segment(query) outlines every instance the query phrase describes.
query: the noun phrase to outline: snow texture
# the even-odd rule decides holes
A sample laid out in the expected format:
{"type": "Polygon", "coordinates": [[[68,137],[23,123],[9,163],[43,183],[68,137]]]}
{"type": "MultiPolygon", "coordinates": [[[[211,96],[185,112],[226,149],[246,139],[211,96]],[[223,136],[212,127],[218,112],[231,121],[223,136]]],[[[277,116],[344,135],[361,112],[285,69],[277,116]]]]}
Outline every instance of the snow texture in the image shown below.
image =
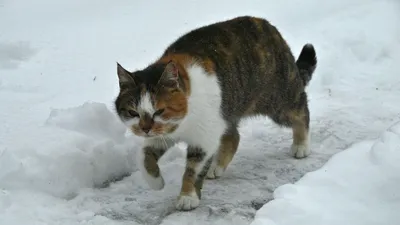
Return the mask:
{"type": "Polygon", "coordinates": [[[325,1],[323,5],[318,0],[254,0],[190,1],[176,0],[154,4],[143,0],[100,1],[0,0],[0,31],[0,51],[0,175],[0,225],[31,225],[54,224],[65,225],[134,224],[164,225],[195,224],[243,225],[251,224],[341,224],[400,224],[393,210],[398,207],[399,196],[392,191],[399,187],[398,167],[395,163],[398,158],[398,134],[396,126],[389,132],[384,133],[378,141],[364,142],[378,138],[384,130],[400,119],[400,78],[397,65],[400,60],[400,3],[394,0],[337,0],[325,1]],[[174,146],[161,160],[160,165],[166,186],[160,191],[151,190],[138,172],[135,163],[135,155],[143,140],[128,133],[116,117],[113,102],[118,92],[116,60],[130,69],[142,68],[161,54],[166,46],[180,35],[196,27],[241,15],[263,16],[277,26],[297,57],[304,43],[313,43],[316,48],[319,64],[308,89],[311,115],[311,155],[300,161],[290,155],[291,131],[277,127],[270,120],[259,118],[246,121],[240,127],[241,139],[238,152],[227,170],[219,180],[206,180],[199,208],[190,212],[179,212],[174,209],[184,167],[185,145],[174,146]]]}
{"type": "Polygon", "coordinates": [[[335,155],[321,168],[306,175],[294,184],[286,184],[277,188],[274,193],[274,199],[259,210],[252,225],[289,225],[293,224],[300,225],[315,225],[319,224],[330,225],[342,224],[363,225],[377,225],[381,224],[392,225],[400,224],[400,216],[398,212],[400,208],[400,173],[400,169],[400,121],[384,132],[377,141],[362,141],[335,155]]]}

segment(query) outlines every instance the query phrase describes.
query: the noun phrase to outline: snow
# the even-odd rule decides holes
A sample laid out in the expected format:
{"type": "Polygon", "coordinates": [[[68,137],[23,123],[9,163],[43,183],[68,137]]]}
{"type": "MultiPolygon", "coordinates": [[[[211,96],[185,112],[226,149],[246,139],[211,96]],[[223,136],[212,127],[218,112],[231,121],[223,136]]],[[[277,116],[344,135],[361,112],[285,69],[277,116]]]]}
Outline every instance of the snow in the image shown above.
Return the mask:
{"type": "Polygon", "coordinates": [[[251,225],[287,225],[291,224],[304,225],[322,224],[329,225],[343,224],[362,225],[374,225],[383,224],[392,225],[399,224],[400,218],[398,211],[400,207],[400,173],[400,167],[398,163],[400,159],[400,122],[397,122],[381,135],[379,139],[374,141],[362,141],[335,155],[321,168],[313,172],[309,172],[295,184],[285,184],[276,189],[274,193],[274,199],[260,209],[251,225]]]}
{"type": "Polygon", "coordinates": [[[36,135],[43,136],[38,140],[27,141],[22,139],[20,144],[26,147],[14,150],[8,147],[1,152],[0,163],[4,169],[0,172],[0,186],[5,189],[28,189],[47,192],[55,196],[65,198],[73,198],[81,188],[102,186],[105,181],[131,172],[135,168],[132,162],[132,153],[129,146],[129,142],[124,136],[125,130],[103,103],[86,103],[79,107],[61,110],[52,110],[49,117],[44,126],[37,131],[36,135]]]}
{"type": "Polygon", "coordinates": [[[0,54],[0,187],[0,225],[79,224],[164,224],[231,224],[235,225],[258,224],[399,224],[400,219],[393,210],[399,207],[399,179],[397,162],[399,158],[399,134],[397,122],[400,116],[400,78],[397,66],[400,59],[400,18],[398,1],[335,0],[327,1],[322,5],[316,0],[286,0],[278,2],[272,0],[236,1],[190,1],[176,0],[154,6],[147,1],[101,1],[0,0],[0,54]],[[113,101],[118,91],[116,68],[117,60],[128,69],[142,68],[161,54],[164,48],[179,35],[201,25],[246,14],[261,16],[269,20],[279,28],[297,57],[304,43],[311,42],[316,48],[319,64],[308,89],[310,98],[312,155],[302,160],[293,159],[289,154],[292,132],[277,127],[263,117],[243,122],[240,131],[242,137],[238,152],[225,174],[218,180],[205,181],[202,199],[198,209],[191,212],[177,212],[174,206],[180,185],[184,162],[184,145],[174,147],[159,163],[167,186],[161,191],[151,191],[135,166],[135,154],[142,140],[128,133],[115,115],[113,101]]]}

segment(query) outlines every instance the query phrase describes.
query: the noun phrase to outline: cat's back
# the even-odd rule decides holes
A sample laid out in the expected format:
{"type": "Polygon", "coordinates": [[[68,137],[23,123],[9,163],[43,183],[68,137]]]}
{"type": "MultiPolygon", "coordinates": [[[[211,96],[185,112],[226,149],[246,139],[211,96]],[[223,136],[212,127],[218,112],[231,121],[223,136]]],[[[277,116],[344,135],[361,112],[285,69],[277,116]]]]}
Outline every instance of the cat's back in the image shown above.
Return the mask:
{"type": "MultiPolygon", "coordinates": [[[[222,101],[221,108],[227,120],[236,121],[242,116],[258,111],[259,100],[263,105],[274,104],[278,102],[284,102],[288,99],[295,98],[305,88],[298,74],[298,69],[293,55],[289,47],[277,28],[264,19],[250,16],[242,16],[197,28],[181,36],[167,48],[161,58],[165,61],[177,56],[186,63],[190,59],[195,59],[206,72],[207,80],[215,75],[218,85],[218,90],[221,94],[222,101]]],[[[202,77],[199,73],[188,73],[192,82],[194,89],[204,89],[207,85],[193,78],[202,77]]]]}
{"type": "Polygon", "coordinates": [[[279,47],[281,50],[290,50],[288,49],[281,49],[287,47],[285,42],[279,33],[275,26],[271,25],[268,21],[262,18],[250,16],[241,16],[235,18],[206,25],[192,30],[178,38],[178,39],[168,46],[163,55],[163,56],[171,54],[186,54],[201,58],[209,58],[216,62],[232,59],[236,56],[243,56],[246,52],[250,53],[258,48],[262,48],[262,49],[279,47]]]}

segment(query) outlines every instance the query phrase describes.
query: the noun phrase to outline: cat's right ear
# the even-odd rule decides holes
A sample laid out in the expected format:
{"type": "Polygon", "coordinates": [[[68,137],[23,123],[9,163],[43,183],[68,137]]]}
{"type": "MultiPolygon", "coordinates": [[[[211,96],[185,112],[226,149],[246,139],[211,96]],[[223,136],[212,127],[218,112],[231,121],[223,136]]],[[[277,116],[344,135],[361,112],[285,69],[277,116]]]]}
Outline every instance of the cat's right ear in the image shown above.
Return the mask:
{"type": "Polygon", "coordinates": [[[135,84],[135,81],[133,77],[133,74],[128,71],[124,68],[117,62],[117,72],[119,80],[120,88],[122,85],[123,84],[129,83],[131,84],[135,84]]]}

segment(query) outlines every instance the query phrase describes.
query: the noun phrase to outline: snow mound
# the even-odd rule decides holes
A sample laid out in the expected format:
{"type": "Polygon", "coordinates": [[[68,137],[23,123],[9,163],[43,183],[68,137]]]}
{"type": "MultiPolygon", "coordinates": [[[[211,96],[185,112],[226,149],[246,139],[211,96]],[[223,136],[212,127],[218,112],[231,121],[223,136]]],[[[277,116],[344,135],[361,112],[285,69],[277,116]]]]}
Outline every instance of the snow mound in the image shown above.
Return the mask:
{"type": "Polygon", "coordinates": [[[300,225],[304,224],[311,225],[316,224],[333,225],[341,224],[364,225],[394,225],[400,223],[400,216],[399,212],[400,206],[400,163],[400,122],[398,122],[381,135],[377,141],[365,141],[354,145],[346,150],[335,155],[321,168],[307,174],[295,184],[286,184],[276,189],[274,193],[274,199],[259,210],[252,225],[300,225]]]}
{"type": "Polygon", "coordinates": [[[72,108],[66,109],[53,109],[51,112],[46,124],[50,125],[54,125],[61,128],[68,130],[77,132],[82,134],[88,136],[99,139],[106,139],[110,138],[117,142],[121,142],[125,139],[124,135],[127,129],[120,123],[112,112],[108,110],[105,104],[101,103],[86,103],[79,107],[72,108]]]}
{"type": "Polygon", "coordinates": [[[86,103],[77,107],[66,109],[53,109],[44,126],[38,127],[31,137],[27,138],[26,143],[20,143],[15,146],[26,146],[15,149],[5,149],[0,152],[0,188],[13,190],[17,189],[36,190],[51,194],[56,197],[73,198],[81,188],[104,187],[111,181],[120,179],[135,170],[134,156],[136,140],[131,140],[135,137],[125,137],[125,128],[107,107],[101,103],[86,103]]]}

